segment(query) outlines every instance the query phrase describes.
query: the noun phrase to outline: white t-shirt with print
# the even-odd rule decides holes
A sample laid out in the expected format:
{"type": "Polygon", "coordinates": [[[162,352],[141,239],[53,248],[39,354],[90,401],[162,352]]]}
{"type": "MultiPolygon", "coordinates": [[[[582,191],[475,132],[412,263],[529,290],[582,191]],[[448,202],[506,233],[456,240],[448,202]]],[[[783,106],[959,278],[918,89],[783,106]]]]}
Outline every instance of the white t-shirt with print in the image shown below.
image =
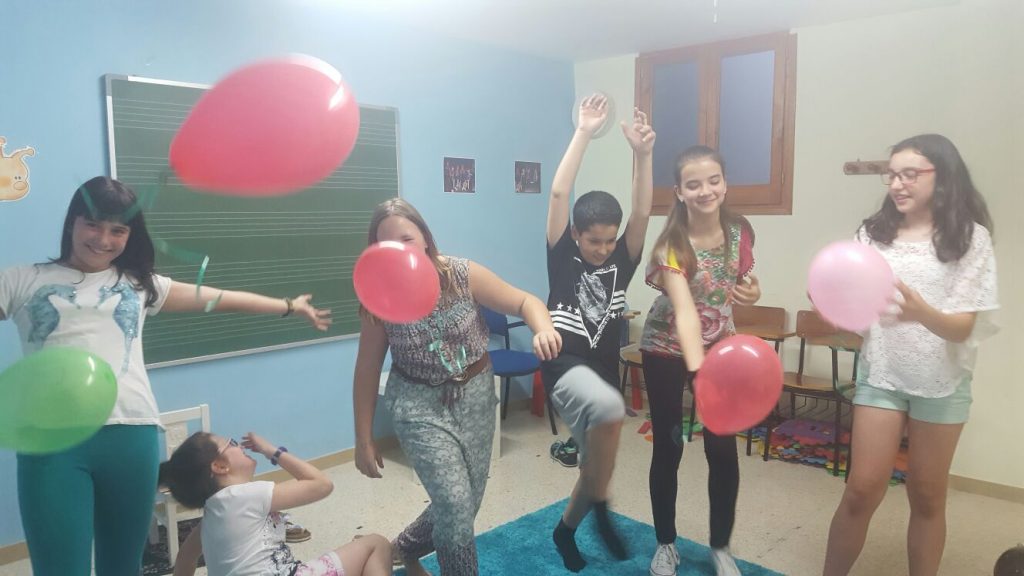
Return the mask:
{"type": "Polygon", "coordinates": [[[223,488],[208,499],[204,507],[201,537],[208,576],[289,576],[299,563],[293,556],[285,541],[286,524],[279,513],[271,511],[271,505],[274,483],[267,481],[254,481],[223,488]]]}
{"type": "Polygon", "coordinates": [[[153,275],[157,301],[142,313],[147,295],[145,291],[136,287],[130,278],[119,274],[115,268],[95,273],[87,273],[55,263],[49,263],[8,268],[0,271],[0,310],[17,325],[25,356],[47,347],[64,346],[80,348],[97,355],[109,364],[117,376],[118,391],[117,400],[107,424],[158,424],[159,414],[144,364],[141,338],[146,317],[158,313],[165,301],[171,285],[171,278],[153,275]]]}
{"type": "Polygon", "coordinates": [[[888,246],[870,240],[863,228],[857,233],[856,240],[875,247],[885,257],[897,278],[919,293],[928,304],[945,314],[977,312],[976,321],[971,335],[965,342],[955,343],[942,339],[918,322],[900,322],[889,314],[871,326],[864,340],[862,371],[869,385],[886,390],[895,390],[921,397],[934,398],[949,396],[973,371],[979,341],[999,331],[992,314],[998,307],[996,265],[990,233],[983,226],[975,224],[969,249],[960,260],[944,263],[939,261],[932,241],[906,242],[897,240],[888,246]]]}

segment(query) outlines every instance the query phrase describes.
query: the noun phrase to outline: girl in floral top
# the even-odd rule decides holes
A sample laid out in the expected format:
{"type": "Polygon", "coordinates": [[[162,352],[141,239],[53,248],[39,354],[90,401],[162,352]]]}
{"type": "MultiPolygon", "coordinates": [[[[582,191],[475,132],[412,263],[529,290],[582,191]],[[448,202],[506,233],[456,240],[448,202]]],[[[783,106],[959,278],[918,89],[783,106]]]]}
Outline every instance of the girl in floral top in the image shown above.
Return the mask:
{"type": "Polygon", "coordinates": [[[910,507],[908,534],[909,574],[936,575],[942,556],[946,535],[945,506],[950,465],[971,405],[971,382],[978,342],[995,331],[991,316],[998,307],[996,267],[991,237],[992,223],[984,201],[972,183],[967,167],[955,146],[942,135],[930,134],[911,137],[894,146],[883,181],[889,186],[880,210],[862,223],[856,239],[877,248],[891,266],[898,280],[897,309],[874,324],[865,335],[854,402],[853,444],[856,448],[845,493],[831,523],[824,575],[847,575],[862,549],[871,517],[885,495],[894,460],[905,431],[909,439],[909,470],[906,489],[910,507]]]}
{"type": "MultiPolygon", "coordinates": [[[[649,479],[653,514],[658,544],[649,570],[652,576],[675,575],[680,559],[674,544],[676,538],[675,519],[678,469],[683,450],[682,399],[685,382],[702,364],[705,349],[735,332],[731,304],[751,305],[761,297],[757,278],[750,274],[753,264],[752,249],[754,234],[746,219],[732,215],[722,206],[727,192],[723,161],[717,152],[704,146],[694,146],[681,153],[676,165],[676,202],[654,247],[646,276],[647,283],[662,292],[652,306],[643,330],[641,348],[653,430],[653,453],[649,479]]],[[[736,576],[740,574],[728,549],[734,519],[739,480],[737,448],[734,436],[718,436],[704,429],[704,447],[709,467],[710,523],[712,558],[718,576],[736,576]]]]}
{"type": "Polygon", "coordinates": [[[429,507],[393,541],[396,553],[405,561],[407,576],[427,575],[418,559],[436,550],[441,576],[475,576],[479,571],[474,536],[474,522],[487,484],[497,401],[487,348],[489,333],[478,306],[521,317],[533,331],[533,352],[543,361],[557,357],[563,344],[544,303],[534,296],[512,286],[481,265],[469,260],[441,254],[424,219],[410,203],[396,197],[377,206],[371,219],[367,242],[393,241],[405,243],[410,249],[424,250],[439,273],[442,292],[434,309],[426,318],[407,324],[396,324],[379,320],[363,310],[353,389],[356,432],[355,463],[360,472],[371,478],[382,478],[383,460],[373,438],[373,422],[383,360],[390,347],[392,362],[384,400],[402,448],[430,497],[429,507]]]}

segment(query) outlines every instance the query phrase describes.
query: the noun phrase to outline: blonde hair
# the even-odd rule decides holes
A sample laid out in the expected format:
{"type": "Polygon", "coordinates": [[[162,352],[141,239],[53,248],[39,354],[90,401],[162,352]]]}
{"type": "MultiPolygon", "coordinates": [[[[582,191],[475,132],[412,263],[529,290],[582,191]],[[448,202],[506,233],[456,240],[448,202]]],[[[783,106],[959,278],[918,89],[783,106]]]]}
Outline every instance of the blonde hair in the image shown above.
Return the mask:
{"type": "MultiPolygon", "coordinates": [[[[446,258],[442,258],[432,234],[421,214],[409,202],[397,197],[385,201],[376,206],[370,221],[367,240],[369,246],[378,242],[377,236],[380,225],[387,218],[393,216],[401,217],[413,223],[419,230],[423,236],[427,245],[426,252],[438,273],[441,290],[441,297],[449,296],[460,289],[454,281],[454,272],[450,262],[446,258]]],[[[370,313],[361,307],[359,312],[369,317],[374,318],[370,313]]]]}

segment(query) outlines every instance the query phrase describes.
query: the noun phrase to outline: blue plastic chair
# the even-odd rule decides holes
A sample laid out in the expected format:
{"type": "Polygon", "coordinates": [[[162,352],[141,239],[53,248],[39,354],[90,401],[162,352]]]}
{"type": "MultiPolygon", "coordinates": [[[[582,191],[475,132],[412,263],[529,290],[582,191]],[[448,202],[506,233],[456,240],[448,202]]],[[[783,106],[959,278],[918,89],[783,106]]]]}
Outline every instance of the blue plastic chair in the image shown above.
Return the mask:
{"type": "MultiPolygon", "coordinates": [[[[530,352],[511,350],[509,332],[511,328],[526,326],[525,322],[520,321],[509,323],[506,316],[481,306],[481,310],[489,329],[490,333],[504,338],[504,348],[489,351],[495,375],[503,379],[504,385],[504,396],[501,415],[502,419],[506,419],[510,392],[510,382],[513,377],[532,375],[540,369],[540,362],[536,355],[530,352]]],[[[557,435],[557,429],[554,416],[554,412],[550,397],[546,395],[546,401],[552,433],[557,435]]]]}

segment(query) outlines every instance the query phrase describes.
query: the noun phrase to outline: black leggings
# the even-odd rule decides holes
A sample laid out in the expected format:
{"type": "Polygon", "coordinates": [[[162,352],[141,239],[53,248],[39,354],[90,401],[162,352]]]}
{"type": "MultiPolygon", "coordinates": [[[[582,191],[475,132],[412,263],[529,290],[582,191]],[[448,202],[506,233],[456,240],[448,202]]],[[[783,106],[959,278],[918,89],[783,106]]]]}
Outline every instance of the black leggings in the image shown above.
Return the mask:
{"type": "MultiPolygon", "coordinates": [[[[682,359],[656,355],[643,352],[643,368],[649,402],[653,436],[653,453],[649,476],[652,509],[658,542],[662,544],[673,543],[677,536],[675,524],[676,501],[678,486],[678,470],[683,450],[683,393],[687,377],[682,359]]],[[[718,436],[705,429],[703,433],[704,450],[709,467],[708,486],[710,505],[710,544],[713,549],[728,546],[734,523],[739,483],[738,453],[735,435],[718,436]]]]}

